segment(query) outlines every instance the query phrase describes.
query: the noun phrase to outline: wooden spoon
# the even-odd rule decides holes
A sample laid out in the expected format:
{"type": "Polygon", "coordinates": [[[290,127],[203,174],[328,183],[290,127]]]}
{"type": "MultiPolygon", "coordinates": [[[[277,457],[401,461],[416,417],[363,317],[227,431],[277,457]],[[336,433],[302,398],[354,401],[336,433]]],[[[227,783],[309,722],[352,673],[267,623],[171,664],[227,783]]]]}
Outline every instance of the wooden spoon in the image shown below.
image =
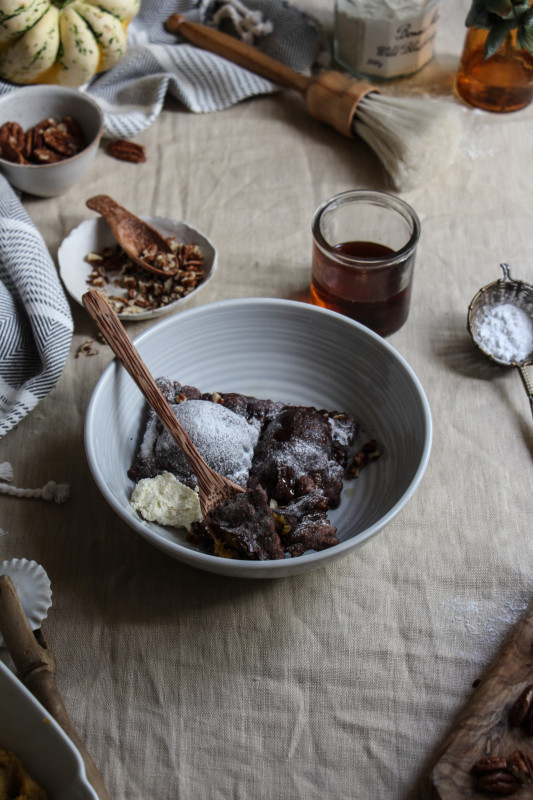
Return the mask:
{"type": "Polygon", "coordinates": [[[118,204],[110,197],[106,195],[97,195],[86,201],[87,207],[101,214],[107,221],[115,238],[121,247],[134,262],[144,269],[160,275],[169,276],[175,275],[179,268],[177,257],[164,237],[154,228],[118,204]],[[146,259],[146,252],[154,254],[158,252],[165,256],[169,256],[167,268],[161,269],[146,259]]]}
{"type": "Polygon", "coordinates": [[[82,296],[83,304],[116,355],[131,376],[170,435],[181,449],[198,481],[200,505],[204,517],[213,509],[245,490],[209,467],[199,453],[191,440],[176,418],[171,408],[127,334],[123,325],[103,295],[98,290],[90,290],[82,296]]]}

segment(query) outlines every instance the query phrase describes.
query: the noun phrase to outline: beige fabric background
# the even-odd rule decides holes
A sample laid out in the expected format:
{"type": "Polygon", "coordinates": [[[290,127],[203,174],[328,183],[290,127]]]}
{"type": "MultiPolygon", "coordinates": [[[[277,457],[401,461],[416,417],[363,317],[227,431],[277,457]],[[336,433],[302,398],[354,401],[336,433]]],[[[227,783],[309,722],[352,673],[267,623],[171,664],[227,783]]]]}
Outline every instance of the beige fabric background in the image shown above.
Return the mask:
{"type": "MultiPolygon", "coordinates": [[[[58,682],[72,718],[116,800],[318,800],[415,798],[436,748],[471,691],[471,684],[492,660],[510,627],[522,614],[533,593],[531,528],[532,418],[518,374],[492,367],[476,354],[466,331],[466,306],[479,287],[500,277],[500,261],[508,261],[515,277],[533,282],[531,219],[532,108],[505,116],[465,109],[465,137],[456,163],[426,186],[402,196],[418,210],[423,230],[417,261],[412,309],[407,325],[389,340],[414,368],[427,393],[434,418],[434,444],[429,467],[417,494],[399,516],[364,548],[321,571],[279,581],[239,582],[186,568],[142,541],[110,511],[91,479],[83,450],[83,419],[93,387],[112,355],[103,344],[94,358],[75,358],[76,351],[95,331],[84,310],[72,303],[76,332],[66,370],[54,392],[0,443],[0,459],[12,461],[17,486],[37,487],[52,479],[71,483],[72,498],[64,505],[12,498],[2,498],[0,558],[23,557],[41,562],[51,578],[54,600],[45,628],[58,661],[58,682]]],[[[170,101],[156,124],[137,138],[147,147],[148,163],[132,166],[110,159],[103,147],[84,181],[56,200],[22,199],[55,258],[61,240],[86,217],[85,198],[107,192],[137,213],[181,218],[205,231],[219,249],[220,267],[198,302],[249,296],[296,297],[309,285],[312,213],[321,200],[348,188],[385,188],[376,157],[362,142],[348,141],[308,117],[297,98],[288,93],[246,101],[231,110],[197,117],[170,101]]],[[[444,0],[434,61],[415,78],[391,87],[391,91],[450,95],[463,41],[467,0],[444,0]]],[[[330,34],[334,0],[300,0],[300,6],[318,15],[330,34]]],[[[128,331],[136,336],[147,323],[131,323],[128,331]]]]}

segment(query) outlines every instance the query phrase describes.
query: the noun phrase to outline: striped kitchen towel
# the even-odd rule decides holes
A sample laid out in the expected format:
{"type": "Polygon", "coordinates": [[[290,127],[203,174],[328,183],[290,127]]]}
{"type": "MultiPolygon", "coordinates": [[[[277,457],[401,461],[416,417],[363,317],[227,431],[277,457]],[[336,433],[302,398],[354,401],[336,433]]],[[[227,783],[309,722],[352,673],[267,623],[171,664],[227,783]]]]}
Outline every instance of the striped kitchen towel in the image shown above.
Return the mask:
{"type": "MultiPolygon", "coordinates": [[[[210,24],[226,29],[228,25],[233,33],[272,57],[301,72],[306,72],[325,50],[321,27],[315,19],[284,0],[142,0],[140,11],[128,27],[128,48],[124,59],[117,66],[98,76],[82,88],[100,104],[105,116],[105,136],[112,138],[129,138],[151,125],[158,117],[167,93],[195,113],[207,113],[227,108],[246,98],[276,91],[275,85],[219,57],[179,40],[165,31],[165,21],[172,13],[181,13],[192,21],[210,24]]],[[[0,94],[13,90],[14,85],[0,81],[0,94]]]]}
{"type": "Polygon", "coordinates": [[[0,174],[0,438],[23,419],[56,384],[62,373],[69,351],[73,328],[71,313],[53,262],[41,235],[27,214],[17,196],[5,178],[0,174]]]}

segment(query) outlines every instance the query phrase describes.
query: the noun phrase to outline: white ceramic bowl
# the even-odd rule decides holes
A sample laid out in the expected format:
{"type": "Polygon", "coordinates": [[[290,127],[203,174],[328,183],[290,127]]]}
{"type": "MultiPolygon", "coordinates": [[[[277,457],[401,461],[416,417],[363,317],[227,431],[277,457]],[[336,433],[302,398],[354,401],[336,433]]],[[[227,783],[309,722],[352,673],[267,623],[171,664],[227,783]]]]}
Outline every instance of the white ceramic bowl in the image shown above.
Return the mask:
{"type": "Polygon", "coordinates": [[[0,661],[0,747],[14,752],[21,760],[26,770],[47,792],[51,800],[98,800],[97,795],[87,780],[81,755],[60,727],[45,709],[5,665],[0,661]]]}
{"type": "Polygon", "coordinates": [[[34,165],[22,165],[0,158],[0,170],[14,187],[36,196],[49,197],[57,196],[71,187],[87,172],[93,161],[104,130],[104,120],[102,112],[96,102],[79,90],[53,85],[38,85],[19,88],[0,97],[0,126],[7,122],[17,122],[26,130],[46,118],[51,117],[59,120],[64,116],[70,116],[76,120],[85,134],[87,145],[84,150],[72,157],[52,164],[34,165]]]}
{"type": "Polygon", "coordinates": [[[115,362],[109,365],[96,386],[87,411],[85,431],[86,454],[94,479],[108,503],[136,532],[173,557],[198,568],[231,576],[266,578],[292,575],[325,565],[345,555],[368,540],[393,519],[415,492],[428,462],[432,435],[431,413],[423,389],[410,367],[388,342],[361,325],[338,314],[300,302],[272,299],[244,299],[208,304],[181,313],[155,325],[135,339],[136,346],[154,377],[170,377],[205,391],[240,392],[263,398],[350,412],[363,427],[355,447],[375,437],[382,450],[381,458],[364,469],[356,480],[346,482],[340,506],[329,514],[341,543],[321,552],[310,552],[293,559],[257,562],[226,559],[202,553],[186,542],[185,533],[142,520],[128,502],[135,484],[126,476],[139,444],[146,407],[144,398],[122,366],[115,362]]]}
{"type": "MultiPolygon", "coordinates": [[[[81,304],[83,294],[91,288],[86,282],[93,269],[87,261],[87,255],[92,252],[101,252],[104,247],[117,245],[108,223],[101,217],[86,220],[76,227],[63,241],[58,250],[58,260],[61,278],[70,296],[81,304]]],[[[210,240],[194,227],[184,222],[162,217],[147,217],[141,218],[166,237],[173,236],[180,242],[186,244],[197,244],[201,249],[204,259],[205,279],[189,294],[165,306],[153,310],[132,314],[118,314],[123,321],[138,321],[155,318],[177,310],[205,287],[214,274],[217,264],[217,252],[210,240]]],[[[125,295],[127,291],[114,286],[111,293],[117,296],[125,295]]]]}

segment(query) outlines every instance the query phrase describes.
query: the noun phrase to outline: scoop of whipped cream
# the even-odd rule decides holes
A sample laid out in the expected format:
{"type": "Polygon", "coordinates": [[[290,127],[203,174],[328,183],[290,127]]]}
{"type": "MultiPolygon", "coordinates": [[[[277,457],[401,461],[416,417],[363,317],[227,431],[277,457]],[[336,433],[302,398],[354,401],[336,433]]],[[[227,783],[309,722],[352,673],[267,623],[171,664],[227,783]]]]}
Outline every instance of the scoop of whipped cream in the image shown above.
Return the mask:
{"type": "Polygon", "coordinates": [[[190,530],[192,523],[203,520],[199,501],[198,492],[184,485],[172,474],[168,472],[163,472],[155,477],[142,479],[137,484],[132,494],[130,502],[134,509],[138,511],[145,520],[168,526],[190,530]]]}

